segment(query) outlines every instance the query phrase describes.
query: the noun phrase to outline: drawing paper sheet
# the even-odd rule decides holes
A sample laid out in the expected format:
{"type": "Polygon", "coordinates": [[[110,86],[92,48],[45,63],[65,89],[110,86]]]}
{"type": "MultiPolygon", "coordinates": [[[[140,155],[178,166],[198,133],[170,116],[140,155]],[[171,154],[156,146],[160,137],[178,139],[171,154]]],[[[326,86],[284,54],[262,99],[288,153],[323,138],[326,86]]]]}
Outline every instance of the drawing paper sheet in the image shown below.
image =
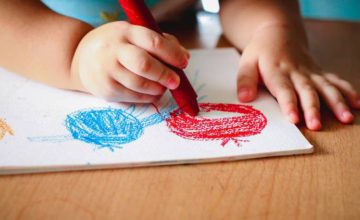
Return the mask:
{"type": "Polygon", "coordinates": [[[240,57],[234,49],[218,49],[214,50],[192,50],[189,66],[185,71],[197,93],[201,110],[200,115],[194,118],[178,110],[168,91],[156,105],[133,105],[107,102],[87,94],[61,90],[37,83],[0,68],[0,174],[70,170],[107,168],[221,161],[271,156],[310,153],[313,148],[296,127],[285,120],[275,100],[266,91],[261,91],[255,102],[245,104],[238,101],[236,95],[236,76],[240,57]]]}

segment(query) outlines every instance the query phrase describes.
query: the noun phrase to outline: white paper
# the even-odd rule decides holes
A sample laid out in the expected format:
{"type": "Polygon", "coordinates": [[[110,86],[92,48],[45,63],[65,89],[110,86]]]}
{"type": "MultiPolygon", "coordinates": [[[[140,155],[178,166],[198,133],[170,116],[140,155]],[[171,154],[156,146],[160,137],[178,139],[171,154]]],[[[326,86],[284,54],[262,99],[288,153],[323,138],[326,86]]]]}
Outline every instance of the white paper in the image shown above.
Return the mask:
{"type": "Polygon", "coordinates": [[[195,118],[196,122],[185,121],[181,123],[176,121],[181,116],[174,114],[177,107],[168,91],[159,102],[155,104],[160,111],[160,116],[153,105],[128,105],[116,103],[110,103],[86,94],[60,90],[36,83],[0,68],[0,174],[107,168],[221,161],[304,153],[311,153],[313,148],[296,127],[285,120],[275,100],[266,91],[261,91],[255,102],[244,104],[239,103],[236,96],[236,75],[240,57],[234,49],[218,49],[214,50],[191,50],[191,59],[186,73],[197,93],[200,106],[208,105],[208,112],[203,111],[195,118]],[[222,108],[215,112],[216,107],[222,108]],[[196,131],[207,131],[201,133],[196,131]]]}

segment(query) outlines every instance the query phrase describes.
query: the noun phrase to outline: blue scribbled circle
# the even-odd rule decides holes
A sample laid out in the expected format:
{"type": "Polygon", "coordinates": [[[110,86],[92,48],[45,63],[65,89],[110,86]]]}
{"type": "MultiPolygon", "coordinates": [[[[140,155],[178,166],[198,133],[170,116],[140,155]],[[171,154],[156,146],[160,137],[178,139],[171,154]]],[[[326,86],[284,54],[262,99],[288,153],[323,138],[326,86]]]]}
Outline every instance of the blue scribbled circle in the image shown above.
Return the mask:
{"type": "Polygon", "coordinates": [[[120,109],[106,108],[108,109],[90,110],[84,110],[75,112],[66,116],[65,125],[70,132],[74,139],[97,145],[103,147],[107,147],[111,149],[114,147],[121,147],[121,145],[131,142],[139,138],[143,134],[144,128],[143,124],[136,118],[132,115],[120,109]]]}

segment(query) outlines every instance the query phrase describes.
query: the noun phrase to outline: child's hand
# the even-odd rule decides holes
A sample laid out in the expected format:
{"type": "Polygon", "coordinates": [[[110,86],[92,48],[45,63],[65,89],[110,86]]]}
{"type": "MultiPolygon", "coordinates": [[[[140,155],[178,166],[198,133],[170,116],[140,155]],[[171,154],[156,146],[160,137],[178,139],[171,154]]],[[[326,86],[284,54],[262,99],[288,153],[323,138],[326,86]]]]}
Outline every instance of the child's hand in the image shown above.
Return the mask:
{"type": "Polygon", "coordinates": [[[299,122],[299,117],[298,102],[303,110],[306,124],[309,129],[317,130],[321,129],[319,96],[324,99],[339,121],[343,123],[349,123],[353,121],[353,116],[349,109],[349,106],[360,109],[360,96],[349,82],[345,81],[334,74],[323,72],[312,59],[308,52],[304,36],[301,36],[297,33],[292,33],[290,28],[275,24],[259,29],[244,50],[242,55],[238,79],[238,95],[240,100],[245,102],[253,100],[256,97],[258,81],[262,79],[265,85],[277,100],[283,113],[291,122],[295,123],[299,122]]]}
{"type": "Polygon", "coordinates": [[[81,85],[81,90],[88,92],[112,102],[126,102],[149,103],[159,99],[166,89],[175,89],[179,84],[179,78],[177,74],[157,59],[158,58],[164,62],[179,68],[185,68],[188,62],[189,54],[178,42],[173,36],[167,34],[161,35],[144,27],[132,25],[126,22],[120,21],[104,25],[91,31],[82,39],[77,48],[73,59],[72,68],[72,74],[77,78],[81,85]]]}

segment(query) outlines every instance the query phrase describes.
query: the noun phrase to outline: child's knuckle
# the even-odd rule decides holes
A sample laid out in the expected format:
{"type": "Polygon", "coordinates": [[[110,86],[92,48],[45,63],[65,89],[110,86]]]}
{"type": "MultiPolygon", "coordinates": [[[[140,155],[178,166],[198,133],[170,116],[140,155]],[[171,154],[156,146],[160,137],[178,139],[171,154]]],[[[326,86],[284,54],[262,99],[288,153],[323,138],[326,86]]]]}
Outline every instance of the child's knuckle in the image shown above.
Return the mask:
{"type": "Polygon", "coordinates": [[[174,41],[178,41],[176,37],[174,35],[166,33],[165,36],[167,39],[174,41]]]}
{"type": "Polygon", "coordinates": [[[310,98],[315,99],[317,99],[318,95],[317,91],[313,88],[312,88],[308,90],[307,89],[308,95],[309,93],[310,98]]]}
{"type": "Polygon", "coordinates": [[[333,73],[325,73],[324,76],[327,77],[335,79],[339,79],[339,76],[333,73]]]}
{"type": "Polygon", "coordinates": [[[240,83],[244,82],[246,83],[250,83],[248,82],[254,81],[254,77],[251,75],[239,74],[238,77],[238,81],[240,81],[240,83]]]}
{"type": "Polygon", "coordinates": [[[341,106],[342,107],[345,105],[344,100],[343,101],[342,97],[335,97],[333,100],[333,105],[337,107],[341,106]]]}
{"type": "Polygon", "coordinates": [[[146,95],[141,93],[137,93],[133,94],[133,99],[136,100],[140,101],[141,99],[142,102],[146,101],[146,95]]]}
{"type": "Polygon", "coordinates": [[[168,72],[167,68],[163,68],[160,73],[156,81],[159,82],[163,82],[163,83],[167,81],[171,76],[172,75],[168,72]]]}
{"type": "Polygon", "coordinates": [[[332,87],[334,87],[331,83],[331,82],[325,79],[321,79],[323,80],[320,80],[320,83],[322,87],[334,88],[332,87]]]}
{"type": "Polygon", "coordinates": [[[342,83],[345,88],[349,90],[354,90],[354,89],[351,83],[345,80],[341,80],[340,83],[342,83]]]}
{"type": "Polygon", "coordinates": [[[117,21],[113,23],[118,27],[116,28],[120,29],[121,31],[125,31],[129,29],[130,25],[128,22],[124,21],[117,21]]]}
{"type": "Polygon", "coordinates": [[[307,111],[314,114],[315,112],[316,114],[319,110],[319,106],[315,103],[310,103],[309,106],[306,107],[307,111]]]}
{"type": "Polygon", "coordinates": [[[310,92],[314,91],[314,88],[312,84],[306,81],[307,82],[304,82],[300,83],[300,88],[305,91],[310,92]]]}
{"type": "Polygon", "coordinates": [[[132,86],[135,88],[147,88],[148,86],[148,81],[146,80],[134,80],[136,81],[132,81],[133,86],[132,84],[132,86]]]}
{"type": "Polygon", "coordinates": [[[288,62],[284,61],[281,61],[277,64],[280,69],[284,71],[290,71],[292,69],[292,65],[288,62]]]}
{"type": "Polygon", "coordinates": [[[144,72],[148,72],[150,71],[152,67],[152,63],[150,59],[149,58],[145,56],[141,56],[139,59],[138,66],[139,71],[144,72]]]}
{"type": "Polygon", "coordinates": [[[289,85],[291,84],[284,82],[283,83],[279,83],[277,87],[278,92],[288,92],[292,91],[292,86],[289,85]]]}
{"type": "Polygon", "coordinates": [[[154,49],[161,49],[163,46],[164,42],[163,38],[159,35],[153,35],[151,38],[150,46],[154,49]]]}

